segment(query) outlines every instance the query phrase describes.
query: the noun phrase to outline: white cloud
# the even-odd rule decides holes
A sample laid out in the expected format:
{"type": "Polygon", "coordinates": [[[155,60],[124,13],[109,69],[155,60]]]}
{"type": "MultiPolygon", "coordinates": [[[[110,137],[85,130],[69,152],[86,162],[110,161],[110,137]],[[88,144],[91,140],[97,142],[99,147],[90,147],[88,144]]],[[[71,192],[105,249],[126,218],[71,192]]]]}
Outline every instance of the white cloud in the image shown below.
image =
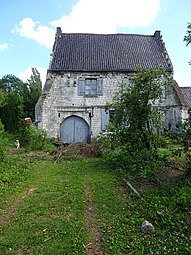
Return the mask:
{"type": "Polygon", "coordinates": [[[4,43],[0,42],[0,51],[2,51],[2,52],[11,48],[15,46],[12,44],[4,43]]]}
{"type": "Polygon", "coordinates": [[[54,26],[61,26],[64,33],[65,32],[78,32],[101,33],[116,33],[119,27],[123,28],[134,27],[145,27],[149,25],[155,18],[160,8],[160,0],[79,0],[72,10],[70,14],[63,17],[50,23],[54,26]]]}
{"type": "Polygon", "coordinates": [[[18,25],[16,25],[14,29],[12,31],[13,33],[17,33],[24,37],[31,39],[33,39],[42,45],[47,47],[51,49],[54,41],[55,33],[53,29],[46,26],[43,26],[38,22],[33,21],[31,18],[24,18],[24,19],[20,21],[18,25]]]}
{"type": "Polygon", "coordinates": [[[178,71],[175,70],[174,74],[174,78],[177,82],[180,87],[191,87],[191,73],[189,76],[188,73],[185,73],[178,71]]]}
{"type": "Polygon", "coordinates": [[[60,26],[63,32],[106,33],[117,33],[118,28],[139,27],[145,27],[149,25],[155,18],[160,8],[160,0],[79,0],[73,7],[69,15],[64,16],[57,20],[55,20],[50,23],[51,27],[44,26],[28,17],[29,18],[25,18],[19,22],[12,31],[19,34],[24,37],[28,38],[33,39],[39,43],[49,48],[52,48],[54,40],[55,32],[55,27],[60,26]]]}
{"type": "MultiPolygon", "coordinates": [[[[32,69],[34,66],[29,66],[31,67],[28,67],[25,71],[19,72],[18,77],[24,82],[26,82],[28,78],[29,79],[30,78],[32,73],[32,69]]],[[[43,68],[44,67],[35,66],[35,68],[37,69],[40,74],[41,79],[42,83],[42,85],[43,87],[46,80],[47,69],[43,68]]]]}

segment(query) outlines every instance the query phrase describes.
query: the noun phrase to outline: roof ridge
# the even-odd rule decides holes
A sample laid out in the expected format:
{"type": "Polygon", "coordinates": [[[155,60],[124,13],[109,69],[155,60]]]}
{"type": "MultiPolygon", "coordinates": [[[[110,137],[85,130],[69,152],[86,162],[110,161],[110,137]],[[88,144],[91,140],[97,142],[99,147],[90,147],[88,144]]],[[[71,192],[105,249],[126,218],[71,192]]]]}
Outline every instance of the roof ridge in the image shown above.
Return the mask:
{"type": "Polygon", "coordinates": [[[135,36],[150,37],[154,37],[154,35],[137,34],[125,33],[107,33],[109,34],[104,33],[100,34],[101,33],[79,33],[75,32],[77,33],[73,32],[75,33],[62,33],[62,35],[89,35],[104,36],[111,36],[120,35],[124,36],[122,35],[127,36],[135,36]]]}
{"type": "Polygon", "coordinates": [[[61,27],[57,27],[56,35],[62,35],[60,34],[65,35],[88,35],[105,36],[116,35],[133,36],[149,37],[153,37],[157,38],[161,37],[160,32],[161,31],[157,30],[151,35],[147,34],[143,34],[137,33],[138,34],[128,33],[119,33],[121,32],[117,33],[93,33],[85,32],[81,33],[77,32],[62,32],[61,27]]]}

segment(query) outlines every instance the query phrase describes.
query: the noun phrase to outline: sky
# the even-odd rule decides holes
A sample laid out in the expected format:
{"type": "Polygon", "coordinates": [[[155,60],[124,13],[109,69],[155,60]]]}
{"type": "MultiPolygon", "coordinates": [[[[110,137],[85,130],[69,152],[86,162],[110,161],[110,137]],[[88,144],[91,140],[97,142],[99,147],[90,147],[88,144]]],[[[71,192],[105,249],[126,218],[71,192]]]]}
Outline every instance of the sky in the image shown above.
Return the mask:
{"type": "Polygon", "coordinates": [[[186,34],[188,22],[191,22],[191,0],[32,0],[0,0],[0,8],[1,12],[0,19],[0,78],[8,74],[14,75],[26,82],[32,73],[31,68],[36,67],[40,73],[43,84],[44,84],[48,67],[49,67],[50,57],[55,37],[56,27],[62,27],[62,32],[69,33],[87,33],[112,34],[117,33],[138,34],[153,35],[156,30],[160,30],[164,43],[173,65],[174,69],[174,79],[178,82],[179,86],[191,86],[191,67],[188,63],[191,59],[191,45],[187,46],[183,39],[186,34]]]}

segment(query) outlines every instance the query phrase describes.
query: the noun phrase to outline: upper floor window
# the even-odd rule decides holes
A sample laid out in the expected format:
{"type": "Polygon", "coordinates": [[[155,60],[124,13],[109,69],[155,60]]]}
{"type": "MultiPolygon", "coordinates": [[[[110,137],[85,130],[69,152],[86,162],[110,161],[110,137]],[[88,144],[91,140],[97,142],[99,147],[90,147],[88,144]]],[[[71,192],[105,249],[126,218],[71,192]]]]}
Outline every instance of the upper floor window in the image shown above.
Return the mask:
{"type": "Polygon", "coordinates": [[[102,95],[102,78],[98,77],[99,78],[89,78],[81,77],[79,78],[78,89],[78,93],[79,95],[90,96],[95,96],[102,95]]]}

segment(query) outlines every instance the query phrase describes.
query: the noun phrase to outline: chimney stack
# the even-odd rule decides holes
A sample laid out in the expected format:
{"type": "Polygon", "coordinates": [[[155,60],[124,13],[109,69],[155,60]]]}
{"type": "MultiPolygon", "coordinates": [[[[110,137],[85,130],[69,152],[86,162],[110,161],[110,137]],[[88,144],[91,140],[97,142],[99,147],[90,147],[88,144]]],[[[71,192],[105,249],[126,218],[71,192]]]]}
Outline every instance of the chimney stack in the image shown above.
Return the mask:
{"type": "Polygon", "coordinates": [[[154,37],[158,39],[161,37],[161,33],[160,35],[161,31],[160,30],[156,30],[154,34],[154,37]]]}

